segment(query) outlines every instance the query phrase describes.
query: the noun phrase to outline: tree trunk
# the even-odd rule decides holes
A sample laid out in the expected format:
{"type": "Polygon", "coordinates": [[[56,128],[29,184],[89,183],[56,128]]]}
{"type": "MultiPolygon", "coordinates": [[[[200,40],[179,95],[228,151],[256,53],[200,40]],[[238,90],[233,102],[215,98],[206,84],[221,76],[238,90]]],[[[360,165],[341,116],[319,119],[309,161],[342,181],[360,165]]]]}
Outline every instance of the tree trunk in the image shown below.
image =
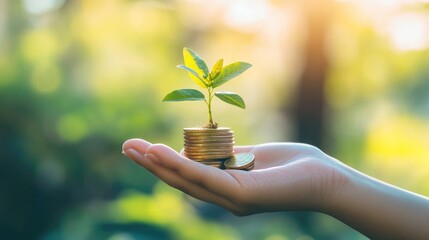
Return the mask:
{"type": "Polygon", "coordinates": [[[307,1],[303,8],[303,15],[305,18],[304,28],[307,34],[303,46],[303,71],[298,82],[296,99],[293,111],[296,127],[296,140],[302,142],[321,147],[324,133],[323,129],[326,100],[324,89],[329,65],[326,48],[327,32],[329,28],[329,15],[332,14],[330,0],[323,1],[307,1]]]}
{"type": "MultiPolygon", "coordinates": [[[[324,136],[324,123],[326,99],[324,88],[328,72],[329,64],[326,48],[327,33],[329,29],[330,15],[333,14],[331,0],[323,1],[304,1],[302,6],[302,15],[304,19],[303,29],[307,32],[302,49],[303,69],[298,83],[292,115],[294,119],[296,132],[295,141],[306,143],[322,148],[324,136]]],[[[317,239],[322,237],[315,227],[314,217],[314,213],[301,212],[292,214],[297,223],[301,229],[317,239]]]]}

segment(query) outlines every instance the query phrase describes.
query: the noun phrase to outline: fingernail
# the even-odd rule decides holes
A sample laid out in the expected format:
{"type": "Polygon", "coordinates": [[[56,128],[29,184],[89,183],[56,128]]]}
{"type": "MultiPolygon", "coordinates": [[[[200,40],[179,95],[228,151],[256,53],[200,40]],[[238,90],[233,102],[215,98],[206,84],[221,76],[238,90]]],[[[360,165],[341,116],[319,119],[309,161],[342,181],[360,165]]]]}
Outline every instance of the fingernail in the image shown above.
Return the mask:
{"type": "Polygon", "coordinates": [[[139,152],[132,148],[130,148],[126,150],[125,149],[124,154],[128,157],[133,159],[137,159],[141,160],[145,157],[139,153],[139,152]]]}
{"type": "Polygon", "coordinates": [[[145,157],[152,162],[156,164],[161,165],[161,163],[157,157],[153,154],[152,154],[148,153],[150,154],[145,154],[145,157]]]}

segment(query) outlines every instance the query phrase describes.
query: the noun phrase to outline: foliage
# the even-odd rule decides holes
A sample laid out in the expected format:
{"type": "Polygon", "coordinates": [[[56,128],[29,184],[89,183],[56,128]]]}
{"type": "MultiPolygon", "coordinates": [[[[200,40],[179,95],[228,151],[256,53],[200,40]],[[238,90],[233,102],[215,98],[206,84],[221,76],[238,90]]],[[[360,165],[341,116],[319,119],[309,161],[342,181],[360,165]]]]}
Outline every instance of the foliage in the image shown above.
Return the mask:
{"type": "Polygon", "coordinates": [[[207,104],[209,120],[207,127],[212,128],[216,128],[218,124],[213,121],[211,106],[212,108],[212,100],[214,96],[218,97],[221,100],[229,104],[245,109],[245,104],[243,99],[238,94],[231,92],[216,92],[213,94],[214,89],[222,85],[245,71],[252,66],[251,64],[244,62],[236,62],[223,67],[223,59],[220,59],[215,63],[210,72],[204,60],[196,53],[192,50],[186,47],[183,49],[184,65],[179,65],[176,67],[186,70],[193,81],[200,86],[207,90],[207,98],[199,91],[195,89],[184,89],[176,90],[168,94],[164,97],[163,101],[203,101],[207,104]]]}
{"type": "MultiPolygon", "coordinates": [[[[240,1],[218,3],[214,1],[132,1],[120,0],[98,1],[29,1],[0,1],[0,239],[199,239],[212,236],[221,239],[367,239],[347,226],[323,214],[309,213],[305,219],[301,213],[271,213],[237,218],[217,207],[185,196],[162,184],[149,173],[121,155],[120,147],[124,140],[135,137],[165,143],[180,151],[182,140],[177,129],[196,118],[195,108],[177,105],[171,110],[158,101],[167,88],[180,88],[180,72],[166,70],[181,60],[181,54],[174,54],[183,46],[193,45],[205,50],[208,57],[212,53],[223,52],[225,59],[244,55],[257,66],[243,85],[233,81],[227,86],[234,91],[242,91],[252,96],[244,118],[231,117],[228,105],[219,105],[218,117],[235,126],[237,145],[276,141],[293,141],[294,124],[290,122],[296,79],[302,69],[301,54],[298,50],[302,43],[301,21],[305,16],[297,12],[294,4],[271,1],[269,7],[257,8],[252,7],[270,1],[254,1],[255,5],[240,1]],[[28,5],[38,9],[50,3],[64,4],[42,13],[27,10],[28,5]],[[249,10],[255,10],[258,21],[249,23],[249,10]],[[226,19],[223,11],[215,6],[228,9],[226,19]]],[[[387,35],[400,19],[390,22],[382,14],[386,8],[376,5],[377,24],[371,25],[371,18],[356,10],[352,0],[343,5],[338,5],[328,37],[331,42],[328,49],[330,60],[329,79],[325,89],[329,110],[325,125],[327,153],[375,177],[425,195],[429,195],[429,149],[428,48],[406,51],[395,49],[387,35]]],[[[198,69],[191,77],[200,87],[205,88],[197,77],[205,74],[198,69]]],[[[418,29],[419,24],[398,24],[408,30],[418,29]]],[[[211,71],[219,72],[224,62],[217,61],[211,71]]],[[[414,11],[408,10],[406,20],[413,19],[414,11]]],[[[401,34],[402,40],[411,40],[413,35],[401,34]]],[[[359,1],[373,8],[374,1],[359,1]]]]}

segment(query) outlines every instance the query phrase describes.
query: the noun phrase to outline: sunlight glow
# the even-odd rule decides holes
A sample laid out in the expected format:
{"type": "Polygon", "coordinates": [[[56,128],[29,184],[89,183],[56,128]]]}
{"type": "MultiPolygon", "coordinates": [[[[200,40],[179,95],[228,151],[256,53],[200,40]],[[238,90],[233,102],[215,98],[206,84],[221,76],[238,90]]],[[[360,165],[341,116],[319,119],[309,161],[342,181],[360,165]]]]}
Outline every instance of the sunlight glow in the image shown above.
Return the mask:
{"type": "Polygon", "coordinates": [[[429,128],[425,121],[405,115],[388,115],[376,120],[368,135],[366,142],[366,156],[363,158],[367,159],[368,169],[372,169],[372,171],[377,172],[387,180],[395,184],[400,184],[406,188],[416,187],[422,192],[428,192],[427,177],[429,173],[429,162],[426,160],[429,155],[429,151],[427,147],[429,143],[429,128]],[[408,175],[404,178],[404,174],[408,175]]]}
{"type": "Polygon", "coordinates": [[[380,34],[386,37],[396,51],[412,51],[425,49],[429,47],[429,19],[426,14],[418,11],[411,11],[414,9],[423,9],[425,4],[429,3],[429,0],[376,0],[372,1],[366,0],[337,0],[338,3],[349,4],[353,5],[357,12],[360,12],[359,15],[364,15],[366,20],[375,27],[380,34]]]}
{"type": "Polygon", "coordinates": [[[64,4],[65,0],[24,0],[23,3],[25,10],[30,13],[33,14],[39,15],[44,14],[50,11],[56,10],[62,6],[64,4]]]}
{"type": "Polygon", "coordinates": [[[229,5],[225,15],[225,22],[229,24],[234,27],[240,28],[255,24],[261,21],[269,15],[269,7],[266,1],[262,0],[242,0],[238,1],[234,1],[229,5]]]}
{"type": "Polygon", "coordinates": [[[389,36],[395,49],[404,51],[409,50],[420,50],[429,47],[429,25],[425,18],[419,15],[415,14],[408,14],[394,17],[390,22],[389,31],[389,36]]]}

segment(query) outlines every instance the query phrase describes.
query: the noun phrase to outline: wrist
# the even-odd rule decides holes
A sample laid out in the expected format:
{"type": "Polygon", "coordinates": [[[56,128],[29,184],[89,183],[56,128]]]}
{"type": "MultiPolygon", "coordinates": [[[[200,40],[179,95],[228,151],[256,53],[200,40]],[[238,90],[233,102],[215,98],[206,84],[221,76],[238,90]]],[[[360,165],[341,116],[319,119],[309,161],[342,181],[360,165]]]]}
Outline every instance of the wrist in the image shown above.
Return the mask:
{"type": "Polygon", "coordinates": [[[335,159],[331,159],[332,161],[331,169],[327,182],[324,195],[321,202],[320,211],[327,214],[335,217],[342,207],[348,197],[350,197],[350,192],[355,184],[356,177],[356,173],[351,168],[339,161],[335,159]]]}

